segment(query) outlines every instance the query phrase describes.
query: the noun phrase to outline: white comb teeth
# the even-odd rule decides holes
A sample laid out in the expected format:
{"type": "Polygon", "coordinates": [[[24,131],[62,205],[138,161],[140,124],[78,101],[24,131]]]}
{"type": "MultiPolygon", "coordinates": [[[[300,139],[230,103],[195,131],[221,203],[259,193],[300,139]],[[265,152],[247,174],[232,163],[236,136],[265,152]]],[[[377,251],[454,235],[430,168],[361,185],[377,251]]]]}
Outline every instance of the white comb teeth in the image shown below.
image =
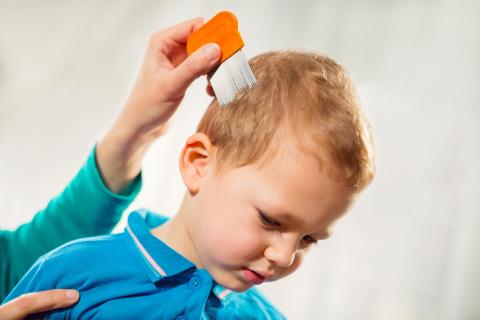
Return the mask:
{"type": "Polygon", "coordinates": [[[213,71],[210,77],[210,83],[213,89],[219,105],[226,106],[232,102],[240,90],[249,88],[255,85],[257,81],[242,50],[239,50],[223,62],[213,71]]]}

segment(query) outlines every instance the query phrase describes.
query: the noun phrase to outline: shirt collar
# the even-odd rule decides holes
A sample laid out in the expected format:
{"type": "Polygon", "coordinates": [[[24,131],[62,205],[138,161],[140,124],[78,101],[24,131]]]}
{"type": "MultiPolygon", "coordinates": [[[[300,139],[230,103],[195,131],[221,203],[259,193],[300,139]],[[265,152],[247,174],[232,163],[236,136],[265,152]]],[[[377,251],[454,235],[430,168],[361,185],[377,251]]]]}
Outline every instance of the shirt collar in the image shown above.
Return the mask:
{"type": "MultiPolygon", "coordinates": [[[[128,224],[125,231],[129,235],[138,251],[143,259],[147,268],[149,276],[152,282],[156,282],[164,278],[175,276],[189,269],[196,269],[195,265],[159,239],[152,235],[150,229],[154,228],[166,222],[168,218],[151,212],[147,210],[136,210],[129,215],[128,220],[128,224]]],[[[232,291],[219,285],[214,280],[213,293],[218,299],[222,300],[229,295],[232,291]]]]}
{"type": "Polygon", "coordinates": [[[158,226],[166,222],[169,218],[154,214],[145,210],[137,210],[129,215],[128,220],[128,224],[125,232],[129,234],[135,245],[145,262],[149,271],[150,279],[155,282],[163,278],[173,276],[196,266],[188,260],[171,248],[166,244],[151,234],[150,229],[158,226]]]}

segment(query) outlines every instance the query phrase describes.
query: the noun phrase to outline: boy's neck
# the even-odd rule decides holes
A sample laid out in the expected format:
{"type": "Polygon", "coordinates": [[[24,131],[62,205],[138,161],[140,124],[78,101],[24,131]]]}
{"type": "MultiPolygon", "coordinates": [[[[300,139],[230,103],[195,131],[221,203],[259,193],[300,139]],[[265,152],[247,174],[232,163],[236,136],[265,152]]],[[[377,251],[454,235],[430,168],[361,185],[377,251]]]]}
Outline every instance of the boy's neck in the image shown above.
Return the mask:
{"type": "Polygon", "coordinates": [[[162,241],[177,252],[197,266],[198,269],[203,268],[202,264],[198,256],[188,231],[188,225],[185,219],[188,215],[188,193],[184,198],[178,212],[169,220],[163,224],[151,230],[151,234],[162,241]]]}

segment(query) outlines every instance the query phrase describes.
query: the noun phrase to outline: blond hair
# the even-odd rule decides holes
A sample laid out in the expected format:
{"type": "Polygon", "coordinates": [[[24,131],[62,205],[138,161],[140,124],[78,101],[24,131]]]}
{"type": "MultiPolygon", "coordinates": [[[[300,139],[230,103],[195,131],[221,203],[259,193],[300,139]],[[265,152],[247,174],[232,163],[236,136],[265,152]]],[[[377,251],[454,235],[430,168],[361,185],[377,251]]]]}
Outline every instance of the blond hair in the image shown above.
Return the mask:
{"type": "Polygon", "coordinates": [[[258,82],[256,86],[240,93],[230,105],[222,107],[213,99],[196,130],[207,135],[217,150],[216,158],[222,166],[238,167],[250,164],[262,159],[268,159],[278,152],[277,143],[273,143],[275,138],[281,143],[285,137],[295,137],[296,145],[301,150],[317,159],[320,167],[326,169],[330,175],[354,192],[358,192],[365,188],[372,180],[375,172],[371,137],[368,124],[363,115],[352,81],[342,67],[330,58],[317,54],[292,51],[270,52],[259,55],[249,61],[258,82]]]}

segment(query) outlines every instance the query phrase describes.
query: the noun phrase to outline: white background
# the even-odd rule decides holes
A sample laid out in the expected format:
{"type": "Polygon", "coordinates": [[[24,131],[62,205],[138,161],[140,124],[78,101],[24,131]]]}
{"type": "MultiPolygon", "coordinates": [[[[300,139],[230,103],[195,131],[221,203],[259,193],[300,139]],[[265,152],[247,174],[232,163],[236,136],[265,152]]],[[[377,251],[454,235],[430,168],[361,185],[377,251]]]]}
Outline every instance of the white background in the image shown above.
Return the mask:
{"type": "MultiPolygon", "coordinates": [[[[480,76],[480,2],[472,0],[308,1],[100,1],[0,1],[0,219],[2,228],[13,228],[26,221],[53,196],[59,193],[83,162],[95,142],[106,131],[125,100],[142,58],[147,39],[152,32],[195,16],[211,17],[218,11],[227,9],[237,13],[247,57],[270,50],[297,48],[325,53],[343,64],[354,78],[376,138],[377,177],[352,211],[337,226],[333,238],[320,244],[297,273],[280,282],[260,286],[269,298],[291,319],[419,319],[480,319],[480,173],[479,166],[480,76]]],[[[193,131],[209,100],[204,91],[205,79],[200,79],[189,89],[170,131],[154,145],[144,162],[144,189],[133,207],[147,207],[168,215],[175,213],[184,189],[177,168],[177,159],[184,140],[193,131]]]]}

